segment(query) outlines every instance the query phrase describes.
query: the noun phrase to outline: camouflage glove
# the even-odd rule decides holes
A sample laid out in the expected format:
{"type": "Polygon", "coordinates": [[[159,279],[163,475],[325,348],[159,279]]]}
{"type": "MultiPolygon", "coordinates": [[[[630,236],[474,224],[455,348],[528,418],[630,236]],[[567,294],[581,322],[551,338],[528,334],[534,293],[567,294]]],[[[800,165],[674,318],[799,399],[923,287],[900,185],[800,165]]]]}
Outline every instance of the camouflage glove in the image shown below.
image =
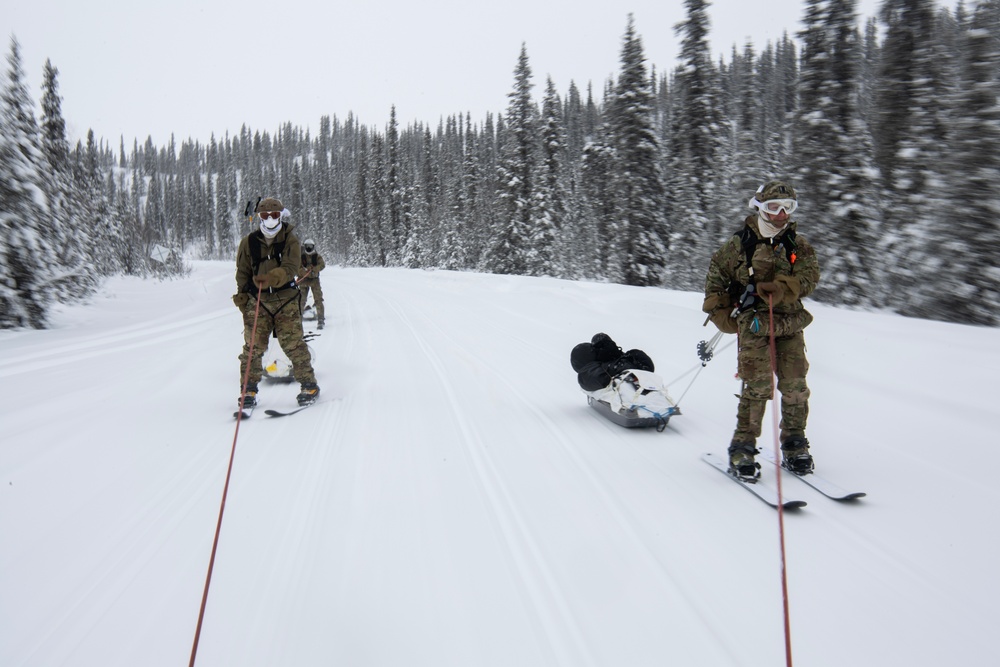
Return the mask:
{"type": "Polygon", "coordinates": [[[732,317],[728,308],[721,308],[711,313],[709,318],[717,327],[721,332],[734,334],[738,332],[738,322],[736,318],[732,317]]]}
{"type": "Polygon", "coordinates": [[[253,280],[256,286],[261,289],[266,288],[278,288],[283,286],[288,281],[284,270],[280,268],[275,268],[262,275],[255,276],[253,280]]]}
{"type": "Polygon", "coordinates": [[[242,310],[249,301],[249,294],[245,292],[236,293],[232,298],[235,305],[242,310]]]}
{"type": "Polygon", "coordinates": [[[785,287],[785,293],[783,297],[783,303],[793,304],[800,299],[801,289],[801,283],[798,277],[781,275],[775,278],[775,283],[785,287]]]}
{"type": "Polygon", "coordinates": [[[773,300],[773,304],[776,305],[782,303],[787,291],[784,283],[780,282],[765,282],[756,284],[756,290],[765,300],[770,296],[773,300]]]}

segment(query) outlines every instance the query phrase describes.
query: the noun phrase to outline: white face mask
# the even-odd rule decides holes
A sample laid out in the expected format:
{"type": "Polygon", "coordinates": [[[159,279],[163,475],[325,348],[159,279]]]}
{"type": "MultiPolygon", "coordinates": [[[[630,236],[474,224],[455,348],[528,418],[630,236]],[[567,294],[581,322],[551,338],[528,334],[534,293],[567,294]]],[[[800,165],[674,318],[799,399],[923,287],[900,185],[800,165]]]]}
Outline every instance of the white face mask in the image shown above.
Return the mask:
{"type": "Polygon", "coordinates": [[[281,229],[281,224],[280,220],[274,220],[270,219],[266,220],[262,219],[260,223],[260,229],[263,235],[268,238],[274,238],[281,229]],[[268,224],[273,225],[272,227],[268,227],[268,224]]]}
{"type": "Polygon", "coordinates": [[[765,219],[763,214],[758,214],[758,227],[762,235],[768,239],[772,239],[782,231],[788,227],[787,223],[781,227],[777,227],[771,224],[765,219]]]}

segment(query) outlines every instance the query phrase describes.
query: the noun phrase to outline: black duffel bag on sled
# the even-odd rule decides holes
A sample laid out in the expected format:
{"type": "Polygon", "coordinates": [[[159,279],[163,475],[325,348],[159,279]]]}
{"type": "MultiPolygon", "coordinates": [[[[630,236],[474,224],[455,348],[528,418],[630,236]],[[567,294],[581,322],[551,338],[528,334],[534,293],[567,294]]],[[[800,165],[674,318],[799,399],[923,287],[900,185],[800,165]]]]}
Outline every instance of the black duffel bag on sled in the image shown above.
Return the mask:
{"type": "Polygon", "coordinates": [[[571,365],[577,373],[579,386],[588,395],[588,403],[604,416],[615,423],[628,428],[655,427],[662,432],[670,418],[680,412],[659,376],[655,374],[653,360],[644,352],[636,348],[625,352],[605,333],[598,333],[588,342],[578,344],[571,352],[571,365]]]}

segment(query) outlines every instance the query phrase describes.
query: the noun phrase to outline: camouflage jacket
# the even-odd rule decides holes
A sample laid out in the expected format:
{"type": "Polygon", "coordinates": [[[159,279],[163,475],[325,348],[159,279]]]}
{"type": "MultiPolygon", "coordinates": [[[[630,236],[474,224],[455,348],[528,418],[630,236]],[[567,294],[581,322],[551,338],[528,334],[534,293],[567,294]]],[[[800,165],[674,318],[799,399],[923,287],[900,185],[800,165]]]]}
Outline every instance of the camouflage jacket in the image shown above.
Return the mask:
{"type": "Polygon", "coordinates": [[[305,277],[301,280],[304,282],[314,281],[319,279],[319,273],[326,267],[325,262],[319,252],[315,252],[311,254],[303,252],[301,256],[301,268],[300,275],[305,277]],[[306,275],[306,270],[310,271],[306,275]]]}
{"type": "MultiPolygon", "coordinates": [[[[785,288],[785,295],[780,302],[774,304],[775,328],[778,335],[786,335],[800,331],[811,322],[812,317],[805,309],[801,300],[813,292],[820,278],[819,264],[815,251],[809,242],[796,231],[794,249],[791,255],[780,240],[787,230],[773,240],[766,239],[759,233],[756,214],[746,217],[745,224],[758,240],[752,259],[755,283],[780,282],[785,288]]],[[[705,284],[705,298],[703,309],[722,330],[727,331],[725,321],[750,278],[743,247],[738,237],[734,235],[712,256],[705,284]]],[[[755,299],[753,306],[737,317],[740,330],[752,320],[754,314],[763,314],[765,319],[769,308],[766,300],[755,299]]],[[[796,222],[789,222],[788,230],[796,230],[796,222]]],[[[730,322],[730,332],[736,332],[736,322],[730,322]]]]}
{"type": "Polygon", "coordinates": [[[252,280],[255,274],[250,244],[251,236],[259,244],[261,257],[255,275],[263,275],[276,268],[280,268],[286,273],[287,287],[263,290],[261,300],[274,300],[287,298],[295,294],[297,288],[290,286],[300,271],[301,251],[300,242],[293,230],[293,225],[283,223],[282,229],[278,233],[269,243],[260,230],[256,230],[242,239],[238,248],[236,262],[237,266],[236,273],[237,291],[256,295],[257,290],[252,280]],[[281,260],[279,264],[273,250],[281,247],[281,260]]]}

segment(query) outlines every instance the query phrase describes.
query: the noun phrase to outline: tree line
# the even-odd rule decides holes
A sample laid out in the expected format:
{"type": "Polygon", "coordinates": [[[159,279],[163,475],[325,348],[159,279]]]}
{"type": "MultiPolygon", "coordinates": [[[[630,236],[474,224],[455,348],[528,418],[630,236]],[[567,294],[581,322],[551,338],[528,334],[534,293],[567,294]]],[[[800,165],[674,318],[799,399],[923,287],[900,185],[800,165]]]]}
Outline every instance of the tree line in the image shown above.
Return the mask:
{"type": "Polygon", "coordinates": [[[393,108],[384,127],[367,126],[355,117],[322,117],[316,134],[288,123],[273,133],[247,128],[204,143],[194,140],[112,146],[90,134],[72,149],[67,142],[55,67],[44,64],[40,121],[35,120],[16,39],[12,39],[7,81],[0,96],[0,327],[43,326],[51,303],[81,298],[110,274],[170,276],[185,271],[183,257],[231,259],[241,236],[252,230],[244,209],[259,196],[278,196],[289,209],[301,238],[312,238],[330,259],[345,265],[454,269],[554,277],[701,291],[710,254],[741,226],[751,195],[765,180],[784,179],[798,190],[800,231],[817,247],[824,279],[813,297],[824,302],[973,324],[997,325],[1000,309],[1000,0],[941,9],[931,0],[885,0],[878,17],[859,25],[855,0],[806,0],[802,31],[757,50],[750,41],[715,63],[710,52],[707,0],[685,0],[686,19],[673,27],[681,43],[679,62],[668,72],[648,66],[633,18],[626,19],[618,74],[601,85],[559,92],[548,77],[537,100],[528,51],[521,47],[505,112],[475,120],[467,113],[400,128],[393,108]]]}

